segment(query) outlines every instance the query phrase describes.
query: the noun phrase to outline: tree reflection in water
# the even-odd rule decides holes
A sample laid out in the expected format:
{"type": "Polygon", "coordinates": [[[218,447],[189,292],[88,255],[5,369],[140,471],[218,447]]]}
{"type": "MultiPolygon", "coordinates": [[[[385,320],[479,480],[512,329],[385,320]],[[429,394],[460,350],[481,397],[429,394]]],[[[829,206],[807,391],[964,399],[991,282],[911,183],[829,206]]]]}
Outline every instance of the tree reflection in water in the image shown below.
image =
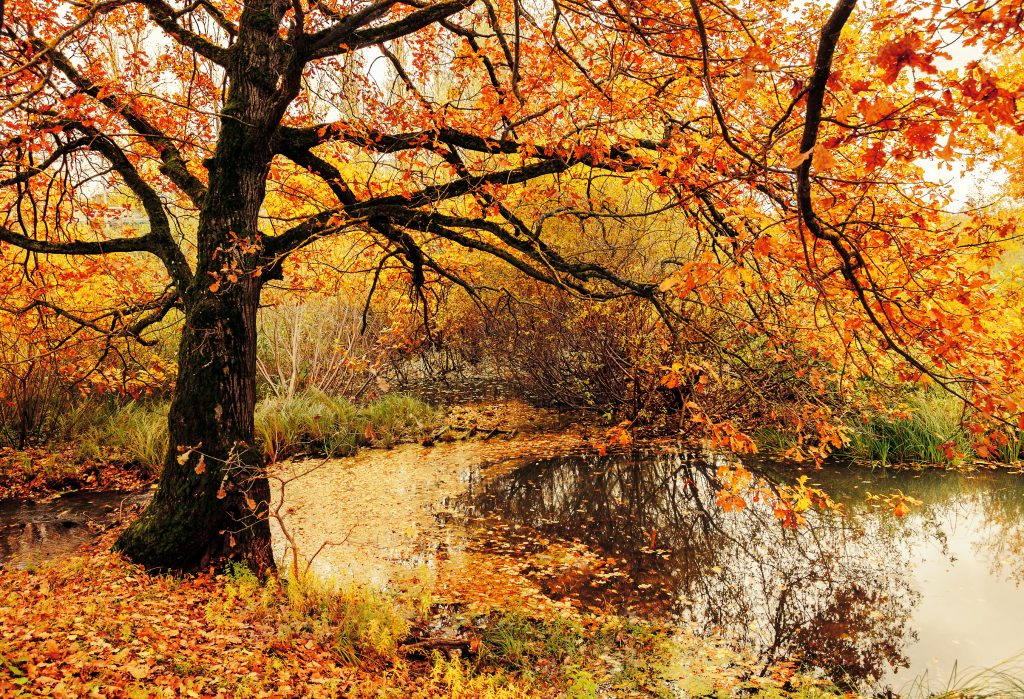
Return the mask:
{"type": "Polygon", "coordinates": [[[769,507],[756,503],[739,511],[725,512],[715,505],[717,463],[686,453],[662,455],[574,456],[537,462],[479,487],[472,500],[478,514],[498,514],[509,524],[524,525],[552,538],[577,539],[606,556],[615,556],[629,576],[628,586],[595,586],[605,592],[589,591],[604,603],[627,611],[662,594],[664,612],[674,613],[703,631],[724,633],[757,650],[766,665],[773,660],[795,656],[841,680],[867,683],[908,664],[902,650],[916,636],[907,624],[919,596],[906,577],[910,554],[899,531],[877,536],[880,519],[811,512],[807,524],[797,529],[782,528],[769,507]]]}

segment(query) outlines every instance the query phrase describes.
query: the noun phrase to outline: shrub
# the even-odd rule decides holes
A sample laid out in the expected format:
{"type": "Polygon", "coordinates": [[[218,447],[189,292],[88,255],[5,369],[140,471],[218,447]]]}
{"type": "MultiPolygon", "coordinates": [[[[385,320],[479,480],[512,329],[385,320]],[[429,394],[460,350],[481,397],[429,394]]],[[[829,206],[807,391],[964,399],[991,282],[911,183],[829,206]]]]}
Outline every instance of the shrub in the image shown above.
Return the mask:
{"type": "Polygon", "coordinates": [[[663,373],[659,367],[672,364],[673,357],[665,328],[651,305],[640,299],[625,298],[601,303],[573,298],[557,290],[537,288],[532,303],[510,304],[508,310],[495,319],[488,342],[490,361],[517,392],[541,404],[573,409],[592,410],[633,418],[682,407],[676,396],[667,395],[660,383],[663,373]]]}
{"type": "Polygon", "coordinates": [[[389,318],[379,314],[368,314],[364,328],[363,308],[341,297],[331,298],[317,298],[299,303],[284,303],[262,309],[259,318],[257,369],[264,394],[281,399],[290,399],[301,393],[325,394],[357,400],[379,385],[387,384],[386,375],[393,364],[392,355],[400,349],[393,339],[394,328],[388,325],[389,318]]]}
{"type": "Polygon", "coordinates": [[[19,357],[0,357],[0,445],[22,449],[34,442],[45,442],[50,438],[60,415],[64,413],[72,402],[72,392],[60,372],[53,357],[33,355],[26,359],[19,357]]]}

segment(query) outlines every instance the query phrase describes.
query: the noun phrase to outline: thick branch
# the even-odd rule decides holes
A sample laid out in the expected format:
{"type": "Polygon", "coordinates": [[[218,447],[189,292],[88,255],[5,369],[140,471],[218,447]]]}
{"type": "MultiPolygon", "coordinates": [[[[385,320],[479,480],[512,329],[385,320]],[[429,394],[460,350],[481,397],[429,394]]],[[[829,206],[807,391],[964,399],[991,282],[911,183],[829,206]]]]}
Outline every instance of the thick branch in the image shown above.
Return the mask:
{"type": "Polygon", "coordinates": [[[80,256],[93,256],[117,253],[149,252],[155,254],[158,244],[154,237],[150,234],[137,237],[124,237],[101,241],[51,241],[35,239],[15,232],[4,226],[0,226],[0,242],[8,243],[24,250],[41,254],[80,256]]]}
{"type": "Polygon", "coordinates": [[[919,371],[933,378],[950,393],[966,401],[965,397],[951,385],[951,379],[928,367],[902,346],[888,317],[885,323],[872,307],[869,298],[869,293],[877,293],[870,280],[864,281],[857,274],[858,269],[866,270],[865,260],[857,246],[848,243],[843,234],[822,221],[815,210],[811,190],[811,169],[813,162],[813,153],[821,123],[824,98],[835,52],[842,29],[854,9],[857,0],[839,0],[821,33],[814,69],[807,91],[807,113],[800,149],[806,156],[797,169],[797,196],[801,220],[815,238],[827,242],[839,257],[841,262],[841,272],[855,293],[861,306],[872,324],[879,332],[889,348],[919,371]]]}
{"type": "Polygon", "coordinates": [[[142,177],[127,156],[113,140],[89,127],[77,123],[74,127],[92,137],[90,147],[99,152],[108,160],[142,204],[147,215],[150,225],[150,232],[146,237],[152,240],[152,252],[160,258],[174,282],[181,288],[186,288],[192,277],[192,272],[188,262],[183,253],[173,239],[168,218],[162,201],[156,191],[142,177]]]}
{"type": "Polygon", "coordinates": [[[323,235],[323,230],[337,225],[337,221],[371,216],[378,207],[391,206],[410,209],[462,196],[483,185],[490,184],[508,185],[522,183],[541,176],[564,172],[571,167],[572,163],[550,160],[524,166],[519,168],[454,180],[450,183],[429,186],[407,195],[394,195],[378,197],[360,202],[344,209],[332,209],[313,216],[302,223],[277,236],[269,237],[266,243],[267,253],[275,259],[307,244],[323,235]]]}
{"type": "Polygon", "coordinates": [[[50,57],[52,62],[79,90],[95,99],[116,113],[121,115],[132,129],[157,151],[162,161],[160,171],[188,196],[197,207],[201,207],[206,194],[206,187],[196,176],[189,171],[185,159],[171,138],[153,125],[129,105],[124,103],[115,95],[104,92],[101,86],[91,82],[79,73],[65,56],[55,49],[50,49],[50,57]]]}
{"type": "Polygon", "coordinates": [[[282,154],[296,164],[304,168],[309,172],[319,177],[326,183],[342,206],[355,206],[358,202],[355,196],[344,180],[342,173],[332,164],[307,150],[290,148],[283,151],[282,154]]]}
{"type": "MultiPolygon", "coordinates": [[[[519,154],[529,157],[549,159],[573,159],[598,166],[603,159],[585,154],[576,155],[568,150],[522,143],[514,140],[489,138],[445,127],[397,134],[389,134],[373,129],[340,122],[332,122],[304,128],[279,127],[277,137],[277,150],[286,156],[289,151],[310,149],[320,144],[332,141],[342,141],[381,153],[392,153],[419,148],[431,148],[433,143],[441,143],[480,153],[497,154],[519,154]]],[[[609,160],[620,161],[624,167],[634,160],[627,145],[611,145],[607,156],[609,160]]],[[[659,144],[643,141],[635,144],[641,148],[656,149],[659,144]]]]}
{"type": "Polygon", "coordinates": [[[395,3],[386,1],[371,6],[362,12],[351,15],[337,25],[312,35],[305,54],[315,59],[342,54],[412,34],[436,22],[454,15],[471,6],[476,0],[448,0],[424,7],[396,21],[372,27],[365,27],[366,23],[377,17],[380,13],[368,13],[373,16],[368,20],[363,17],[369,9],[384,6],[385,10],[395,3]]]}
{"type": "Polygon", "coordinates": [[[174,8],[162,0],[139,0],[140,4],[149,9],[152,19],[170,36],[179,44],[184,47],[190,49],[223,67],[228,65],[230,50],[220,46],[206,38],[180,25],[176,20],[181,13],[177,12],[174,8]]]}

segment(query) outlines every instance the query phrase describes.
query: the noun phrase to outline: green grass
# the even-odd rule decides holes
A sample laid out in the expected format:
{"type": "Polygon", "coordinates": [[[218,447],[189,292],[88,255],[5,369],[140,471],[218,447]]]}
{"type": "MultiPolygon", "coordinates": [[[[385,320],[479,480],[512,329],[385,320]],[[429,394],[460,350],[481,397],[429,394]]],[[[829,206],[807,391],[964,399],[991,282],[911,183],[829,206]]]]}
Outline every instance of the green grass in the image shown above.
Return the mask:
{"type": "Polygon", "coordinates": [[[372,442],[377,446],[390,447],[412,436],[416,437],[436,428],[439,423],[439,415],[436,409],[420,400],[404,394],[390,394],[369,404],[359,412],[362,423],[364,435],[370,429],[374,435],[372,442]]]}
{"type": "Polygon", "coordinates": [[[555,617],[548,619],[537,619],[516,610],[511,610],[488,618],[482,641],[481,660],[529,674],[541,659],[548,659],[561,664],[579,660],[584,640],[582,627],[567,617],[555,617]]]}
{"type": "MultiPolygon", "coordinates": [[[[426,403],[405,395],[389,395],[364,406],[357,406],[344,399],[308,391],[288,400],[265,399],[257,406],[255,421],[256,437],[268,462],[305,454],[339,457],[350,455],[365,446],[390,447],[405,440],[415,439],[437,427],[440,413],[426,403]]],[[[27,452],[12,452],[6,458],[0,480],[9,477],[27,481],[39,478],[54,483],[74,480],[88,463],[112,462],[130,464],[149,477],[156,476],[161,470],[166,453],[168,402],[151,400],[122,402],[104,396],[77,400],[60,418],[45,446],[53,452],[52,458],[30,457],[27,452]]]]}
{"type": "Polygon", "coordinates": [[[62,421],[58,440],[74,445],[74,456],[83,461],[119,458],[138,467],[151,475],[156,475],[162,467],[167,441],[167,403],[160,401],[134,401],[121,404],[102,399],[82,401],[73,407],[62,421]]]}
{"type": "Polygon", "coordinates": [[[771,453],[780,453],[798,445],[798,441],[795,435],[791,432],[772,427],[763,427],[753,430],[751,437],[758,446],[759,451],[771,453]]]}
{"type": "Polygon", "coordinates": [[[884,463],[926,463],[951,466],[974,452],[969,433],[962,426],[963,405],[953,396],[931,392],[912,395],[907,401],[903,414],[888,415],[880,413],[868,415],[864,421],[854,425],[848,453],[856,459],[884,463]]]}
{"type": "Polygon", "coordinates": [[[335,398],[319,392],[308,391],[287,399],[269,398],[259,404],[256,414],[256,436],[270,462],[302,454],[321,454],[331,457],[351,455],[362,446],[390,447],[401,441],[418,437],[437,427],[438,411],[423,402],[405,395],[390,395],[360,408],[343,398],[335,398]]]}
{"type": "Polygon", "coordinates": [[[1019,699],[1024,696],[1024,665],[1021,658],[1015,658],[990,668],[961,672],[956,667],[946,682],[946,689],[935,691],[929,684],[927,675],[900,692],[905,699],[1019,699]]]}
{"type": "Polygon", "coordinates": [[[150,405],[135,403],[128,403],[107,426],[108,446],[115,447],[128,456],[129,460],[155,474],[159,472],[165,456],[167,445],[167,404],[161,403],[150,405]]]}

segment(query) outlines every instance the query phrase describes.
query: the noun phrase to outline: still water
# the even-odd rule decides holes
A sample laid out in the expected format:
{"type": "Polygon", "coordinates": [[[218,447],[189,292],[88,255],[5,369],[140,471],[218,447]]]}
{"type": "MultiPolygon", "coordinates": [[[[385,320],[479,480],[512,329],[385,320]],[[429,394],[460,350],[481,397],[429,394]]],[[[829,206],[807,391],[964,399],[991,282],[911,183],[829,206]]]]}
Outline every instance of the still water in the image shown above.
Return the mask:
{"type": "Polygon", "coordinates": [[[720,633],[756,650],[764,661],[794,656],[842,681],[863,687],[905,689],[913,683],[945,687],[955,669],[961,677],[969,668],[985,668],[1024,657],[1024,476],[1002,472],[967,474],[934,470],[920,472],[835,465],[818,470],[766,462],[746,464],[771,482],[791,482],[803,472],[842,505],[842,513],[811,513],[805,526],[783,529],[768,507],[757,504],[728,513],[715,505],[717,463],[693,454],[600,456],[570,456],[535,462],[474,489],[471,508],[484,516],[497,517],[539,536],[578,540],[626,565],[631,595],[618,586],[589,584],[586,591],[596,602],[636,613],[660,613],[702,631],[720,633]],[[888,494],[899,490],[924,502],[904,518],[869,505],[865,493],[888,494]]]}
{"type": "Polygon", "coordinates": [[[76,492],[39,501],[20,499],[0,500],[0,566],[23,567],[66,555],[92,539],[110,523],[121,518],[129,510],[147,502],[150,496],[149,492],[106,491],[102,492],[76,492]]]}

